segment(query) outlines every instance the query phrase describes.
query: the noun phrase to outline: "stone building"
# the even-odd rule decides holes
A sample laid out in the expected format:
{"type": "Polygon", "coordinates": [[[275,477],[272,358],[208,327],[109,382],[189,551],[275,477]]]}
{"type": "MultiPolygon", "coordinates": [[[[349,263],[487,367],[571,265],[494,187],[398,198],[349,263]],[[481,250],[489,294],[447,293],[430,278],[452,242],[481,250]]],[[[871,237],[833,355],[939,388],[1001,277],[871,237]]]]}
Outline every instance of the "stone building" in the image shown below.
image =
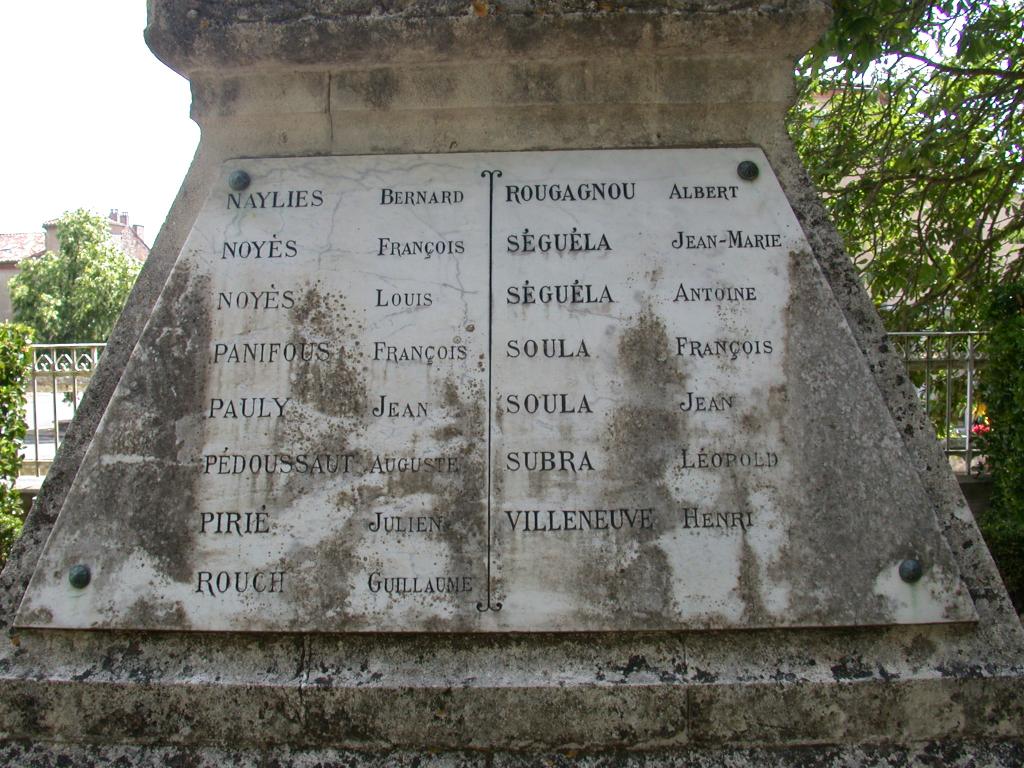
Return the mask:
{"type": "MultiPolygon", "coordinates": [[[[57,252],[59,245],[57,235],[57,219],[44,222],[42,232],[20,233],[0,233],[0,321],[12,320],[13,312],[8,284],[11,278],[18,273],[21,263],[26,259],[42,257],[47,251],[57,252]]],[[[143,238],[143,225],[130,223],[128,213],[112,209],[108,215],[108,226],[112,240],[124,253],[141,262],[145,262],[151,250],[143,238]]]]}
{"type": "Polygon", "coordinates": [[[24,259],[40,257],[45,251],[45,235],[42,231],[31,233],[20,233],[0,234],[0,320],[11,320],[13,313],[8,283],[13,276],[17,274],[21,263],[24,259]]]}

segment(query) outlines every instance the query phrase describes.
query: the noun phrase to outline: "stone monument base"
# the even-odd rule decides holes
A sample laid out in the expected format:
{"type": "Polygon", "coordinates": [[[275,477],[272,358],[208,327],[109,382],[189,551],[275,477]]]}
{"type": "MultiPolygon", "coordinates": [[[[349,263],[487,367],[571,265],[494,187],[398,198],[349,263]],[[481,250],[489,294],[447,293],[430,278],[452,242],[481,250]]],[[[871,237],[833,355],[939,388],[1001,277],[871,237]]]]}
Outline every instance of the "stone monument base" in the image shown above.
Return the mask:
{"type": "MultiPolygon", "coordinates": [[[[0,581],[0,616],[10,636],[0,654],[0,763],[35,766],[517,766],[579,764],[591,766],[1011,766],[1024,764],[1024,632],[899,359],[890,350],[884,329],[785,132],[784,116],[793,99],[792,64],[826,29],[829,4],[820,0],[585,3],[479,2],[319,3],[317,15],[290,3],[151,0],[147,39],[160,57],[191,80],[203,142],[0,581]],[[107,407],[204,203],[230,158],[678,147],[757,147],[763,151],[795,214],[837,313],[833,327],[847,327],[892,429],[887,448],[911,465],[918,496],[974,614],[935,617],[935,623],[701,631],[534,633],[338,634],[15,628],[15,615],[107,407]]],[[[847,548],[824,548],[814,562],[841,582],[847,548]]],[[[864,489],[889,477],[861,477],[864,489]]],[[[855,435],[875,447],[876,435],[855,435]]],[[[123,511],[112,502],[106,520],[123,511]]],[[[897,507],[886,518],[905,521],[897,507]]]]}
{"type": "Polygon", "coordinates": [[[186,768],[410,768],[520,768],[576,766],[580,768],[704,768],[799,768],[845,766],[851,768],[900,768],[907,766],[942,768],[1013,768],[1024,764],[1024,750],[1019,743],[994,744],[964,741],[935,741],[912,746],[822,746],[775,749],[750,748],[639,753],[583,754],[570,751],[539,754],[452,752],[407,752],[369,753],[337,750],[311,751],[288,749],[262,751],[188,747],[89,746],[73,745],[47,747],[29,743],[10,743],[0,746],[0,759],[4,764],[48,768],[91,768],[96,765],[155,766],[180,766],[186,768]]]}

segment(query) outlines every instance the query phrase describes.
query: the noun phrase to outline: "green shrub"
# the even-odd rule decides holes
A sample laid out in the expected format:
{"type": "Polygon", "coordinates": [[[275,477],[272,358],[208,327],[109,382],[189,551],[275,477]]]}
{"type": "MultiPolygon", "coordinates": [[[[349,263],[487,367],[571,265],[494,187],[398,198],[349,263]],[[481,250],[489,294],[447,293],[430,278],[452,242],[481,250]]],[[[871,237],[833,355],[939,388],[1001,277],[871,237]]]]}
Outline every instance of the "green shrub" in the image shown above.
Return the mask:
{"type": "Polygon", "coordinates": [[[5,322],[0,324],[0,568],[5,563],[11,546],[20,534],[23,520],[23,514],[20,496],[14,487],[20,468],[19,441],[25,436],[25,385],[30,375],[31,357],[29,346],[31,342],[31,330],[24,326],[5,322]]]}
{"type": "Polygon", "coordinates": [[[990,330],[985,350],[988,362],[983,375],[982,397],[987,406],[991,430],[985,436],[982,447],[987,456],[993,479],[992,508],[979,518],[979,524],[1018,611],[1024,610],[1024,282],[1000,286],[994,291],[986,313],[986,324],[990,330]]]}

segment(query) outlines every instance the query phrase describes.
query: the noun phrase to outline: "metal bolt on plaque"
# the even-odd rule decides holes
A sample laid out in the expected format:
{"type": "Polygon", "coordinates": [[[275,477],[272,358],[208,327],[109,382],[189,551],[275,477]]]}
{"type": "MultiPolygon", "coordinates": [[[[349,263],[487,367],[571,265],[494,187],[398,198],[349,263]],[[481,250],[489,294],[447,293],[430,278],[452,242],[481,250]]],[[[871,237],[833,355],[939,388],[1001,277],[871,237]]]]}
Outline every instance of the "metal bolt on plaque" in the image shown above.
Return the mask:
{"type": "Polygon", "coordinates": [[[899,567],[899,574],[902,580],[908,583],[915,583],[923,576],[923,568],[921,562],[916,559],[911,558],[902,561],[899,567]]]}
{"type": "Polygon", "coordinates": [[[91,571],[87,565],[77,564],[69,568],[68,579],[71,586],[77,589],[83,589],[88,586],[91,580],[91,571]]]}
{"type": "Polygon", "coordinates": [[[237,191],[242,191],[248,188],[251,182],[251,177],[245,170],[235,170],[229,175],[228,182],[230,189],[237,191]]]}
{"type": "Polygon", "coordinates": [[[754,181],[759,175],[759,168],[755,162],[747,160],[744,160],[739,163],[737,167],[737,173],[740,178],[746,181],[754,181]]]}

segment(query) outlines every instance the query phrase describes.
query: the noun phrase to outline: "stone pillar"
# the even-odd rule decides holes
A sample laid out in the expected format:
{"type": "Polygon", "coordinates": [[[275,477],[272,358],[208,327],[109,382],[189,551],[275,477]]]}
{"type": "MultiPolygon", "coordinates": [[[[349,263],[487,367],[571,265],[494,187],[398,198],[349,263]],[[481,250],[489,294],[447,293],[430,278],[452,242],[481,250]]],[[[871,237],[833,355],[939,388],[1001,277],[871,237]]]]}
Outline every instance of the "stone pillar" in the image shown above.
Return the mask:
{"type": "MultiPolygon", "coordinates": [[[[793,98],[793,62],[820,37],[830,19],[826,1],[674,0],[595,3],[567,0],[336,2],[149,0],[148,42],[157,56],[193,84],[193,117],[203,129],[199,150],[58,458],[0,582],[4,625],[12,638],[0,655],[0,755],[7,764],[82,766],[117,760],[126,765],[534,765],[542,760],[615,765],[1020,764],[1024,759],[1024,633],[899,360],[889,351],[883,328],[794,152],[783,122],[793,98]],[[299,158],[543,150],[714,148],[759,147],[781,185],[817,264],[848,328],[898,435],[888,448],[906,457],[965,591],[966,614],[932,623],[754,629],[502,633],[381,633],[152,631],[136,629],[40,629],[46,617],[14,621],[45,544],[77,477],[119,383],[206,200],[223,184],[224,162],[233,158],[299,158]]],[[[833,581],[846,553],[822,551],[819,566],[833,581]]],[[[127,493],[97,515],[121,514],[131,527],[127,493]]]]}

